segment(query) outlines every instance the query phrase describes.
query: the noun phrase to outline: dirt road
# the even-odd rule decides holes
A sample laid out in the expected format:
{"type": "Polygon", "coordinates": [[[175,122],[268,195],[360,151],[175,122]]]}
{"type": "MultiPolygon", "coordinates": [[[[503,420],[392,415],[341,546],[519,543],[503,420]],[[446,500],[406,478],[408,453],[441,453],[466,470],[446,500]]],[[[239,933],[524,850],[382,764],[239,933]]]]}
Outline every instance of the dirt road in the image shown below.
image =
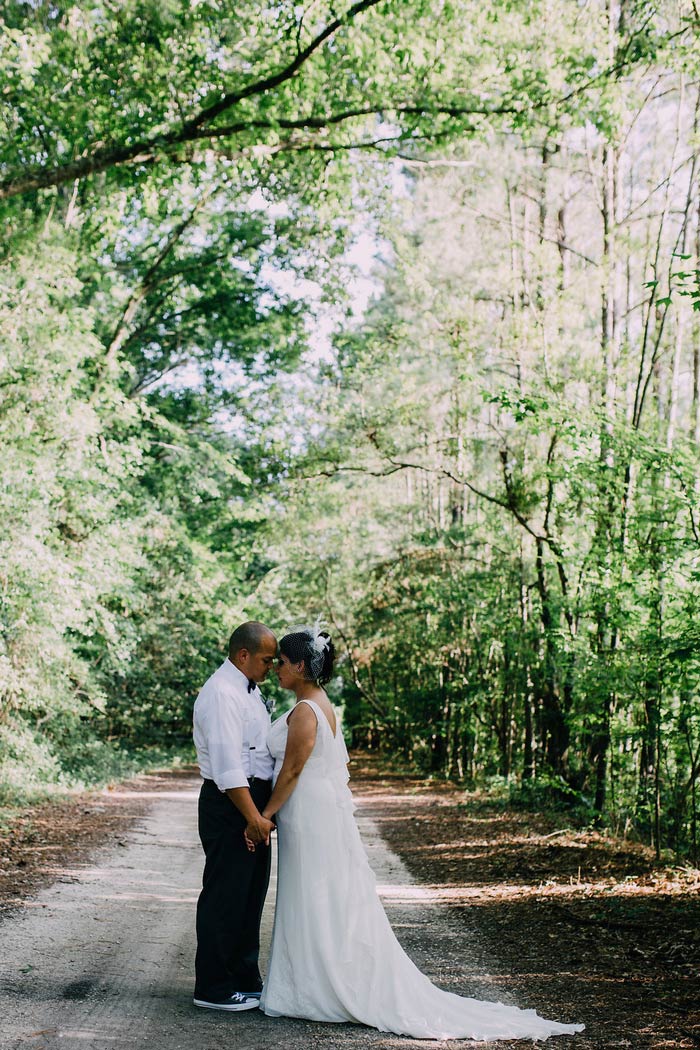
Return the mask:
{"type": "MultiPolygon", "coordinates": [[[[324,1049],[368,1044],[384,1047],[433,1046],[437,1044],[398,1038],[353,1025],[321,1025],[308,1022],[266,1018],[257,1011],[233,1015],[198,1010],[191,1005],[195,905],[201,878],[202,856],[196,832],[196,801],[199,781],[193,778],[148,795],[148,814],[116,846],[96,853],[91,864],[70,870],[0,925],[0,957],[2,961],[0,1024],[2,1050],[126,1050],[130,1048],[208,1050],[267,1048],[284,1044],[289,1050],[323,1043],[324,1049]]],[[[402,942],[425,972],[453,990],[474,993],[473,975],[467,990],[468,973],[488,972],[487,963],[470,944],[466,967],[462,930],[456,933],[444,910],[430,903],[429,894],[414,883],[401,861],[384,844],[360,803],[359,820],[384,903],[402,942]]],[[[263,958],[268,949],[274,898],[273,882],[265,913],[263,958]]],[[[480,986],[488,998],[503,998],[502,989],[480,986]]]]}

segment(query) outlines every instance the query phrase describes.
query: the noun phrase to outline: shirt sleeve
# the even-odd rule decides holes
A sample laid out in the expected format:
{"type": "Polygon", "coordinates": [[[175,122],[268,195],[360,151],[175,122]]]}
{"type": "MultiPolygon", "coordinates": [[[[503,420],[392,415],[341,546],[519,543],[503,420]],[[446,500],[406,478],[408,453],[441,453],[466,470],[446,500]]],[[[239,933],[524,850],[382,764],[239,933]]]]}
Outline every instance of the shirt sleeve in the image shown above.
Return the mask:
{"type": "Polygon", "coordinates": [[[212,778],[221,792],[228,789],[249,786],[242,764],[243,722],[241,713],[234,699],[218,692],[212,699],[208,715],[206,728],[208,748],[212,771],[212,778]]]}

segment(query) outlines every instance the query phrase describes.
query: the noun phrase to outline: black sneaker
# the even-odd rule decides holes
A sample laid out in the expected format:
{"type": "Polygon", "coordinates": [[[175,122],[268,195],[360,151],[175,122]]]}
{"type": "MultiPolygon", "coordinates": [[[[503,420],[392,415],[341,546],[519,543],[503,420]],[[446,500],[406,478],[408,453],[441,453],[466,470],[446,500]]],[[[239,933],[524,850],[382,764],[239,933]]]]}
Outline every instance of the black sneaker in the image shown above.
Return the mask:
{"type": "Polygon", "coordinates": [[[194,997],[193,1004],[198,1007],[226,1011],[243,1011],[258,1008],[259,1004],[259,993],[245,993],[235,992],[226,999],[218,1001],[211,1001],[194,997]]]}

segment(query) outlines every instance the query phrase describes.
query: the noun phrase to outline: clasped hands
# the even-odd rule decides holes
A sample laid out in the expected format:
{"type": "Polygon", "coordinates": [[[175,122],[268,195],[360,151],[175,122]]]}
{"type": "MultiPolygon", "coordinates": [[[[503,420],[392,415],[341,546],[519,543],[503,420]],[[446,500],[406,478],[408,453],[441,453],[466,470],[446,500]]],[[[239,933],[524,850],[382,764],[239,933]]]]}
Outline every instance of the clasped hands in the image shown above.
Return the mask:
{"type": "Polygon", "coordinates": [[[275,828],[275,823],[264,816],[260,815],[247,823],[244,833],[244,837],[246,845],[249,851],[254,852],[257,845],[263,843],[269,846],[270,834],[275,828]]]}

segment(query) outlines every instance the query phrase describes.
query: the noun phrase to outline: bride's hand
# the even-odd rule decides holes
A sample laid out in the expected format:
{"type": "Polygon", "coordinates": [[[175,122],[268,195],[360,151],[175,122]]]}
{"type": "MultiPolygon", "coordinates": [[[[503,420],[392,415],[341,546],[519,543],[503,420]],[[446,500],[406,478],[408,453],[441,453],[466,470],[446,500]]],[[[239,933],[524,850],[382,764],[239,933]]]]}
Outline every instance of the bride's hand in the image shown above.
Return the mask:
{"type": "Polygon", "coordinates": [[[244,830],[244,838],[247,848],[251,852],[255,852],[256,846],[254,842],[249,838],[248,834],[244,830]]]}
{"type": "Polygon", "coordinates": [[[270,833],[274,828],[274,824],[268,819],[261,815],[247,823],[245,830],[245,837],[254,845],[262,844],[269,845],[270,833]]]}

